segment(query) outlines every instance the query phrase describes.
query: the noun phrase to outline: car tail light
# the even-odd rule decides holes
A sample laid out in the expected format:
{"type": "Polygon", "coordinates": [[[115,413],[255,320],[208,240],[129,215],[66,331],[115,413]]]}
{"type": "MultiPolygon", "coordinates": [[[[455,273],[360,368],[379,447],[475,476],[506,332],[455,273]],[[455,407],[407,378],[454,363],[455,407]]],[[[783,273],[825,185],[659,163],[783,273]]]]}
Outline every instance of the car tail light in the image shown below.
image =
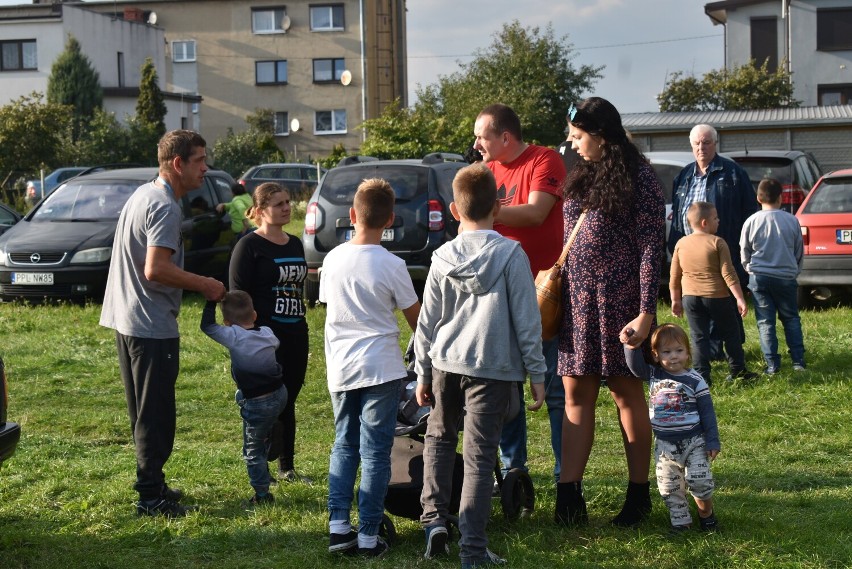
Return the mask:
{"type": "Polygon", "coordinates": [[[428,205],[429,212],[428,223],[429,231],[442,231],[444,228],[444,223],[443,204],[438,200],[429,200],[428,205]]]}
{"type": "Polygon", "coordinates": [[[237,180],[237,184],[238,183],[244,187],[245,187],[246,184],[244,179],[241,179],[237,180]]]}
{"type": "Polygon", "coordinates": [[[803,240],[803,244],[806,248],[809,244],[809,232],[807,227],[803,226],[802,225],[801,230],[803,240]]]}
{"type": "Polygon", "coordinates": [[[781,197],[782,201],[782,205],[787,205],[791,206],[791,210],[794,211],[801,205],[805,197],[805,193],[799,185],[795,184],[782,185],[782,193],[781,197]]]}
{"type": "Polygon", "coordinates": [[[304,229],[306,234],[312,235],[316,233],[316,230],[319,224],[318,223],[319,211],[317,202],[310,202],[306,208],[305,223],[304,229]]]}

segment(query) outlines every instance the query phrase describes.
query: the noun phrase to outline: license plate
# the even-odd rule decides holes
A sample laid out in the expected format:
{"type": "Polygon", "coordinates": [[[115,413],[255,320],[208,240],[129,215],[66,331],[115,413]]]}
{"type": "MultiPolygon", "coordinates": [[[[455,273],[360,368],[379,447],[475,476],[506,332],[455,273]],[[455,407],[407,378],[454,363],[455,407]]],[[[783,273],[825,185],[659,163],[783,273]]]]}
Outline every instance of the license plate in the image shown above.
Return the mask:
{"type": "Polygon", "coordinates": [[[852,229],[836,229],[836,242],[839,244],[852,244],[852,229]]]}
{"type": "Polygon", "coordinates": [[[27,285],[54,285],[54,277],[53,273],[35,273],[25,272],[12,273],[11,278],[12,284],[27,285]]]}
{"type": "MultiPolygon", "coordinates": [[[[394,241],[394,229],[384,229],[381,237],[381,241],[394,241]]],[[[345,241],[349,241],[354,238],[355,230],[351,229],[346,231],[345,236],[345,241]]]]}

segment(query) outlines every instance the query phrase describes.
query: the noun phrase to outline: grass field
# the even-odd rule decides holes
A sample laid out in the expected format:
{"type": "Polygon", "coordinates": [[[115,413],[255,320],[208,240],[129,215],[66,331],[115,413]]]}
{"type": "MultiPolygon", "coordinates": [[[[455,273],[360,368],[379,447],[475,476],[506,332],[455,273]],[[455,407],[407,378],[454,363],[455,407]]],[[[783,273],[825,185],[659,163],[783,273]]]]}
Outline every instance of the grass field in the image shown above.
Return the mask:
{"type": "MultiPolygon", "coordinates": [[[[423,561],[423,533],[415,522],[395,517],[399,540],[385,558],[372,561],[333,558],[327,553],[326,492],[328,454],[333,436],[331,409],[325,383],[322,341],[323,307],[310,308],[311,350],[307,383],[298,402],[297,468],[316,480],[313,486],[297,484],[274,487],[276,505],[249,510],[241,503],[251,495],[241,455],[240,422],[227,369],[227,353],[197,330],[203,299],[188,294],[181,313],[181,374],[177,386],[178,428],[175,452],[165,468],[170,484],[182,488],[199,510],[178,521],[135,517],[134,458],[112,332],[97,325],[100,306],[54,306],[0,305],[0,353],[6,362],[10,383],[10,418],[23,424],[19,452],[0,470],[0,568],[57,568],[214,567],[219,568],[458,567],[457,547],[449,561],[423,561]]],[[[783,373],[749,385],[725,383],[723,369],[715,369],[713,390],[724,450],[713,465],[718,484],[715,507],[723,530],[716,534],[691,533],[670,539],[666,509],[656,494],[651,520],[636,531],[611,528],[607,522],[619,509],[627,479],[613,402],[603,391],[599,401],[597,436],[585,482],[591,522],[586,528],[567,530],[552,523],[554,501],[547,417],[544,412],[530,415],[530,467],[537,493],[536,511],[531,518],[507,523],[496,501],[489,528],[492,548],[507,557],[512,567],[785,568],[852,567],[852,410],[849,371],[852,366],[852,308],[802,313],[809,369],[793,375],[786,360],[783,373]]],[[[751,369],[761,369],[754,318],[748,315],[746,350],[751,369]]],[[[660,319],[669,321],[668,306],[660,305],[660,319]]]]}

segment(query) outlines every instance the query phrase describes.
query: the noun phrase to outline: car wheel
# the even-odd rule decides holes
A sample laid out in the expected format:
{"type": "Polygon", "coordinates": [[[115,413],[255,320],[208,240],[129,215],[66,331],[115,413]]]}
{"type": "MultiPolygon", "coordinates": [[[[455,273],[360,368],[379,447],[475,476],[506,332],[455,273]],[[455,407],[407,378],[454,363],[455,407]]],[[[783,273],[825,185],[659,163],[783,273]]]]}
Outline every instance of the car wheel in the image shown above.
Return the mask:
{"type": "Polygon", "coordinates": [[[303,297],[306,304],[313,305],[317,303],[319,298],[319,280],[315,281],[311,279],[306,278],[304,282],[304,286],[303,297]]]}

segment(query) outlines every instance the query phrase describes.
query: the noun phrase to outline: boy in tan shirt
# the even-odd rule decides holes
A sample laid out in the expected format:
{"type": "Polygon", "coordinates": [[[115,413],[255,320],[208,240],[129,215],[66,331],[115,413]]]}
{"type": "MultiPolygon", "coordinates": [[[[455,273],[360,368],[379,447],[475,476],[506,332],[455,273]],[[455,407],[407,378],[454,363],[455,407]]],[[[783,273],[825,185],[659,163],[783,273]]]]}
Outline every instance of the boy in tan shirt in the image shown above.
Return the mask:
{"type": "Polygon", "coordinates": [[[711,323],[716,329],[724,344],[730,371],[729,380],[736,378],[753,379],[757,375],[746,371],[738,313],[743,317],[747,311],[747,305],[731,258],[730,251],[724,240],[715,235],[719,225],[718,213],[714,205],[708,202],[695,202],[688,208],[687,217],[694,232],[678,241],[673,254],[671,266],[670,289],[673,316],[681,317],[686,314],[693,346],[694,369],[700,373],[707,383],[711,385],[710,342],[711,323]]]}

